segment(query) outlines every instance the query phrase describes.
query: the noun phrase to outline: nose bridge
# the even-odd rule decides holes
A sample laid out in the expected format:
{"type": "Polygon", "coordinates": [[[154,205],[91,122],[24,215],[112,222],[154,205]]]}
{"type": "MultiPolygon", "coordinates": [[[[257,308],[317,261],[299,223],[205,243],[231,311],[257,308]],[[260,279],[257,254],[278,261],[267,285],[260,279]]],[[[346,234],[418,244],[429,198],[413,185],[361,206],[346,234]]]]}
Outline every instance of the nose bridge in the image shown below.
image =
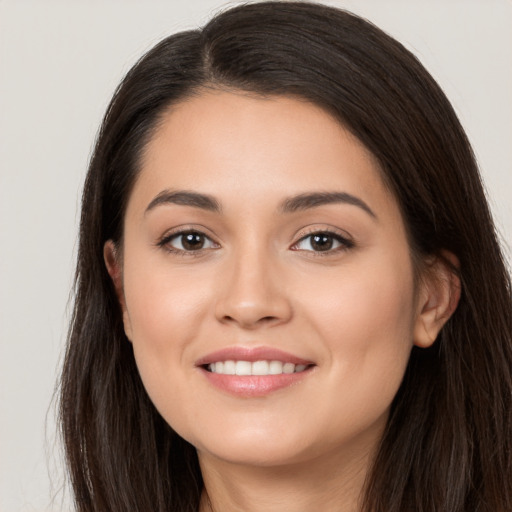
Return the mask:
{"type": "Polygon", "coordinates": [[[234,249],[229,259],[226,263],[229,268],[216,307],[216,315],[219,321],[226,323],[235,323],[244,328],[249,329],[263,325],[281,323],[289,320],[291,313],[291,305],[289,299],[286,295],[282,274],[277,255],[265,244],[257,240],[248,240],[234,249]]]}

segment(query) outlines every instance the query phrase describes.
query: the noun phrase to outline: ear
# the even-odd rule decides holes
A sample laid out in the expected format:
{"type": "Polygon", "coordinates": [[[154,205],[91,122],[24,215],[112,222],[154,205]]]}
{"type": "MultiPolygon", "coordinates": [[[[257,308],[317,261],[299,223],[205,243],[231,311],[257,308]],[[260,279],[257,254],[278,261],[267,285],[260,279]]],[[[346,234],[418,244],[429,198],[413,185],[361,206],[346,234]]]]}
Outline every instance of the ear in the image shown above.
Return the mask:
{"type": "Polygon", "coordinates": [[[127,310],[123,284],[122,266],[117,248],[112,240],[108,240],[104,245],[103,255],[106,267],[109,275],[112,280],[115,290],[122,312],[125,333],[129,340],[131,340],[131,324],[128,312],[127,310]]]}
{"type": "Polygon", "coordinates": [[[428,262],[427,267],[422,275],[419,293],[418,310],[414,330],[414,345],[424,348],[430,347],[435,341],[441,329],[455,311],[459,302],[461,293],[460,279],[453,270],[459,267],[459,261],[455,255],[447,251],[442,251],[441,255],[428,262]]]}

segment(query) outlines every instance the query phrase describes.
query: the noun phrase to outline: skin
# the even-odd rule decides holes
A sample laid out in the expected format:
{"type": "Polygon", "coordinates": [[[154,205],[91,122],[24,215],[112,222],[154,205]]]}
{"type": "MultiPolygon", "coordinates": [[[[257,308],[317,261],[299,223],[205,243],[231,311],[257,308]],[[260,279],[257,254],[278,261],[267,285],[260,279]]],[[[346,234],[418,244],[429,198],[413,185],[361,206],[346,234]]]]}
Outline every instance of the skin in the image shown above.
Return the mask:
{"type": "Polygon", "coordinates": [[[105,260],[122,305],[126,335],[133,344],[137,365],[148,393],[160,413],[175,430],[197,448],[206,490],[200,510],[247,511],[357,510],[360,491],[388,417],[389,407],[402,380],[412,345],[429,346],[457,304],[456,281],[439,261],[430,261],[430,271],[416,282],[405,228],[396,200],[381,179],[378,163],[364,146],[325,111],[308,102],[282,97],[263,98],[236,92],[206,91],[169,109],[146,148],[140,173],[130,197],[125,218],[123,246],[117,250],[110,241],[105,246],[105,260]],[[294,385],[257,397],[239,397],[213,387],[195,361],[211,352],[233,346],[278,348],[315,363],[306,376],[294,385]],[[374,215],[359,205],[337,202],[285,213],[280,207],[289,197],[313,192],[344,192],[364,201],[374,215]],[[196,206],[163,202],[147,209],[160,193],[179,189],[213,196],[221,208],[220,213],[196,206]],[[179,235],[169,241],[169,233],[190,228],[206,234],[204,249],[184,251],[179,235]],[[332,232],[349,240],[349,245],[335,240],[332,251],[317,251],[311,244],[311,232],[332,232]]]}

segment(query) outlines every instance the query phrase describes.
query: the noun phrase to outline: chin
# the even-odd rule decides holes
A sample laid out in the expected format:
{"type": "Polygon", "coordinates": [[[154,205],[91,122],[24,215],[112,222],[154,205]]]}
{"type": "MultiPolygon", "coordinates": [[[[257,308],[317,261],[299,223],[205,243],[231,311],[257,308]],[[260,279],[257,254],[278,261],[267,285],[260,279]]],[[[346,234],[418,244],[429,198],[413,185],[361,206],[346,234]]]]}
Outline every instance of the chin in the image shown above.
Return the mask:
{"type": "Polygon", "coordinates": [[[197,448],[199,456],[212,457],[233,464],[265,467],[286,465],[301,461],[307,458],[308,447],[310,443],[303,444],[298,441],[297,437],[285,432],[273,430],[259,430],[255,428],[248,428],[241,430],[233,430],[223,429],[217,434],[210,433],[207,439],[199,438],[192,438],[188,441],[197,448]]]}
{"type": "Polygon", "coordinates": [[[198,454],[201,461],[201,457],[212,457],[223,461],[226,463],[242,466],[261,467],[273,467],[286,466],[302,462],[307,458],[305,454],[296,450],[290,446],[277,446],[274,444],[267,444],[265,447],[258,443],[254,443],[235,444],[231,443],[221,446],[207,446],[198,448],[198,454]]]}

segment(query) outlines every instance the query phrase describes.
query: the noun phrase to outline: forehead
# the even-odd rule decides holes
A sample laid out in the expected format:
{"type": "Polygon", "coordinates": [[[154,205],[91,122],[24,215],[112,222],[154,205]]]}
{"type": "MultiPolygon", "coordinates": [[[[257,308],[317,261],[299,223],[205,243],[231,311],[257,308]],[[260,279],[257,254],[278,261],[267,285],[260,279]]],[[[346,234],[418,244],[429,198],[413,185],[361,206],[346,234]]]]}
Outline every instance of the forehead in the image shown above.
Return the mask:
{"type": "Polygon", "coordinates": [[[141,169],[133,194],[135,200],[143,195],[146,202],[164,189],[190,189],[217,196],[222,199],[250,198],[255,204],[262,196],[267,204],[280,200],[284,194],[292,195],[310,191],[341,191],[365,196],[372,201],[394,201],[382,180],[379,165],[369,150],[340,123],[322,108],[307,101],[291,97],[273,96],[264,98],[242,92],[208,91],[174,105],[163,114],[153,136],[146,146],[143,154],[141,169]]]}

